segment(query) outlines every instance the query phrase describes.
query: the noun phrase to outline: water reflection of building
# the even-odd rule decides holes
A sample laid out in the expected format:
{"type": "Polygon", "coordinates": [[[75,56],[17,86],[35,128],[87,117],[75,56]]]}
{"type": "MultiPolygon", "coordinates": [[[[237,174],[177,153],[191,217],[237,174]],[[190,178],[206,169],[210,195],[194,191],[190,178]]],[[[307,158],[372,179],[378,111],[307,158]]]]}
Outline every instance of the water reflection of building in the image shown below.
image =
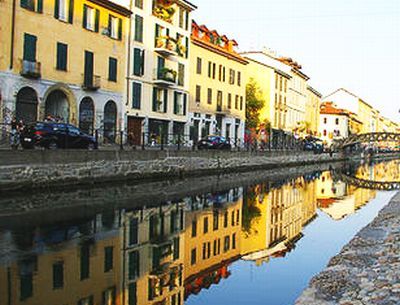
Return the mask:
{"type": "Polygon", "coordinates": [[[185,204],[182,202],[163,206],[123,212],[123,224],[121,233],[124,237],[123,248],[123,296],[123,304],[133,305],[138,304],[183,304],[183,279],[184,265],[183,254],[184,236],[183,232],[185,219],[184,208],[185,204]]]}
{"type": "Polygon", "coordinates": [[[121,304],[118,297],[120,290],[119,281],[121,274],[119,250],[121,246],[118,228],[118,214],[108,213],[103,215],[98,215],[92,219],[78,224],[68,225],[61,225],[49,228],[29,228],[20,232],[14,231],[12,235],[12,242],[15,248],[12,255],[7,258],[3,257],[3,262],[0,266],[0,305],[13,304],[33,304],[77,304],[81,305],[94,304],[121,304]]]}
{"type": "Polygon", "coordinates": [[[268,261],[270,257],[284,256],[289,251],[293,248],[295,242],[302,237],[301,233],[303,226],[307,224],[315,217],[316,213],[315,183],[312,179],[308,180],[304,177],[300,177],[283,184],[279,187],[270,189],[268,185],[258,185],[257,187],[248,189],[248,194],[245,194],[244,209],[252,209],[258,210],[258,213],[251,212],[256,215],[249,227],[252,229],[243,231],[241,252],[245,260],[254,260],[258,265],[264,261],[268,261]]]}
{"type": "Polygon", "coordinates": [[[224,192],[212,195],[210,194],[193,198],[189,201],[186,217],[185,246],[185,298],[194,293],[196,294],[201,290],[219,282],[221,279],[229,276],[228,265],[234,260],[238,259],[240,255],[240,242],[242,222],[241,210],[242,210],[242,189],[233,189],[228,192],[224,192]]]}
{"type": "Polygon", "coordinates": [[[349,215],[354,214],[357,210],[363,206],[376,196],[376,191],[372,190],[357,188],[353,186],[349,185],[342,181],[333,179],[331,172],[324,172],[317,181],[317,194],[318,208],[330,216],[333,220],[339,220],[349,215]]]}

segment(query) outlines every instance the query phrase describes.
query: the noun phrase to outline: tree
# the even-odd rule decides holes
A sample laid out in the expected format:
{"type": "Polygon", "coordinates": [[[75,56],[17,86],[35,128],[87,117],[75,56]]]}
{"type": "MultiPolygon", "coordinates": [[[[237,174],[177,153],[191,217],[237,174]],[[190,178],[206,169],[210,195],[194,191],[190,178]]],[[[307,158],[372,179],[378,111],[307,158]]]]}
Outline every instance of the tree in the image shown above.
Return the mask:
{"type": "Polygon", "coordinates": [[[246,86],[246,123],[247,129],[254,129],[258,127],[260,123],[260,112],[265,105],[265,101],[262,96],[263,95],[262,91],[256,81],[252,78],[250,78],[249,82],[246,86]]]}

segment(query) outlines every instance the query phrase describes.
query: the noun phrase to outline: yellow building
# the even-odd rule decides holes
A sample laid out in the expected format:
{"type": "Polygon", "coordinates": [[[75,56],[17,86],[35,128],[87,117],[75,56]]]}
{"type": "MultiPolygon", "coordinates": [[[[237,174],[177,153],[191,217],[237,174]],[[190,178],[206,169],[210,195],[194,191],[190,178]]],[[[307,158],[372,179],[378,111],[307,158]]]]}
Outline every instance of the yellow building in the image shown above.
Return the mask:
{"type": "Polygon", "coordinates": [[[318,134],[319,122],[319,113],[322,95],[320,93],[310,86],[307,86],[307,95],[306,112],[305,119],[307,131],[307,134],[317,135],[318,134]]]}
{"type": "MultiPolygon", "coordinates": [[[[30,241],[28,236],[23,236],[21,240],[17,240],[17,233],[13,242],[14,247],[24,247],[21,252],[32,254],[20,257],[12,255],[12,260],[0,266],[0,305],[14,304],[13,305],[57,304],[61,301],[66,304],[109,304],[122,305],[120,279],[122,274],[120,257],[121,241],[118,228],[114,225],[110,228],[101,227],[96,221],[102,219],[96,216],[96,220],[92,220],[76,226],[65,227],[61,226],[49,231],[44,228],[35,228],[30,241]]],[[[112,219],[113,223],[116,224],[116,219],[112,219]]]]}
{"type": "Polygon", "coordinates": [[[192,210],[186,213],[186,225],[184,254],[186,298],[190,293],[203,289],[202,282],[204,275],[216,271],[219,277],[227,274],[227,265],[233,260],[240,258],[241,239],[242,217],[241,213],[242,207],[242,198],[241,189],[233,189],[228,192],[215,194],[213,198],[205,196],[199,198],[198,202],[192,202],[192,210]],[[196,205],[204,207],[198,209],[196,205]]]}
{"type": "Polygon", "coordinates": [[[193,21],[192,27],[190,61],[191,69],[190,79],[189,120],[191,124],[191,140],[195,141],[209,134],[218,134],[230,139],[232,144],[236,139],[242,141],[244,137],[245,117],[245,99],[247,78],[246,69],[248,62],[235,51],[238,43],[234,40],[230,39],[214,30],[210,30],[204,25],[200,26],[193,21]]]}
{"type": "Polygon", "coordinates": [[[47,0],[26,0],[18,1],[14,10],[11,0],[0,1],[1,21],[1,37],[0,92],[5,122],[9,123],[13,116],[28,122],[44,119],[49,116],[56,117],[62,121],[78,125],[84,131],[92,134],[95,129],[101,129],[100,134],[111,141],[115,140],[116,130],[121,125],[123,106],[123,92],[125,87],[126,59],[126,42],[130,11],[122,6],[106,0],[78,0],[74,1],[62,0],[53,1],[47,0]]]}

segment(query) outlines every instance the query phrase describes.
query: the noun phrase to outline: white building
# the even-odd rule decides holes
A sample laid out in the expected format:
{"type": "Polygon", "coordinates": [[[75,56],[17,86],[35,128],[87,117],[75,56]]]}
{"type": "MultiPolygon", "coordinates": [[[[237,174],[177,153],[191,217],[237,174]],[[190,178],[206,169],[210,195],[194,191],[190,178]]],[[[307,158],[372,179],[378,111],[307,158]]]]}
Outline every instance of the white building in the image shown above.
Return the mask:
{"type": "Polygon", "coordinates": [[[349,135],[349,112],[343,109],[336,108],[336,105],[330,102],[326,102],[321,104],[320,113],[319,132],[321,136],[320,137],[326,145],[330,146],[334,142],[332,141],[347,138],[349,135]]]}

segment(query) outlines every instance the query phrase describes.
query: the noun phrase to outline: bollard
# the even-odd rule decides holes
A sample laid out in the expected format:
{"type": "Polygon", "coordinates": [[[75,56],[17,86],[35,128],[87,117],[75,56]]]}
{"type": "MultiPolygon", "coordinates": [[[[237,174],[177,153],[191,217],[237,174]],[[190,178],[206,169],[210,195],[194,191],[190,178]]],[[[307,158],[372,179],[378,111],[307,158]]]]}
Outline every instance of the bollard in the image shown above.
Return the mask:
{"type": "Polygon", "coordinates": [[[123,132],[121,129],[120,134],[120,150],[123,150],[123,132]]]}

